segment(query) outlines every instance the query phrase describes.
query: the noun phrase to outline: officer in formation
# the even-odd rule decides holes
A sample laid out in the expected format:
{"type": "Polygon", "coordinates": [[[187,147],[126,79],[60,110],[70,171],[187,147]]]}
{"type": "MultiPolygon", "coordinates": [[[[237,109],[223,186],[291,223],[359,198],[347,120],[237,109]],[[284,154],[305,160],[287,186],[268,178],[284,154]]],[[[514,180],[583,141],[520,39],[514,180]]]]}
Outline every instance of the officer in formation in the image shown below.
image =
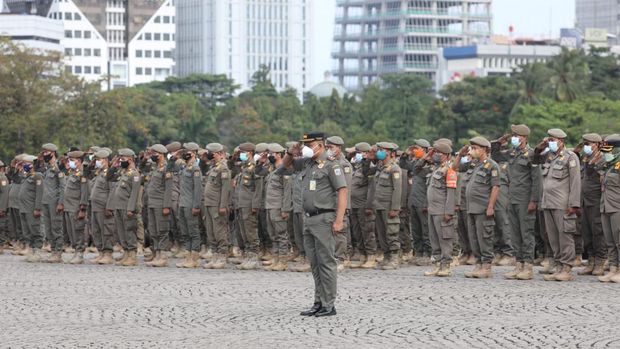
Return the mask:
{"type": "Polygon", "coordinates": [[[583,134],[581,143],[571,150],[565,145],[566,133],[559,129],[549,129],[547,138],[530,148],[530,129],[525,125],[512,125],[509,133],[493,141],[476,136],[457,152],[449,139],[416,140],[402,152],[394,142],[358,143],[343,152],[346,141],[340,137],[314,133],[306,134],[301,142],[240,144],[231,155],[221,143],[209,143],[203,150],[197,143],[156,144],[137,154],[132,150],[91,147],[84,151],[74,148],[62,154],[55,144],[44,143],[38,156],[18,154],[8,164],[0,163],[0,245],[33,262],[82,264],[89,247],[99,254],[87,262],[104,265],[133,266],[139,264],[143,246],[146,266],[167,267],[169,257],[182,258],[175,266],[194,269],[202,264],[208,269],[223,269],[234,263],[241,270],[255,270],[312,272],[316,284],[315,306],[304,314],[335,313],[334,303],[336,279],[334,272],[351,268],[393,270],[405,265],[432,266],[424,275],[444,277],[452,275],[456,265],[474,265],[464,276],[474,278],[491,278],[493,265],[509,265],[514,268],[503,275],[512,280],[534,279],[534,266],[540,263],[544,281],[572,281],[574,267],[579,266],[581,245],[588,261],[578,275],[595,275],[603,282],[619,282],[618,234],[620,147],[619,135],[583,134]]]}

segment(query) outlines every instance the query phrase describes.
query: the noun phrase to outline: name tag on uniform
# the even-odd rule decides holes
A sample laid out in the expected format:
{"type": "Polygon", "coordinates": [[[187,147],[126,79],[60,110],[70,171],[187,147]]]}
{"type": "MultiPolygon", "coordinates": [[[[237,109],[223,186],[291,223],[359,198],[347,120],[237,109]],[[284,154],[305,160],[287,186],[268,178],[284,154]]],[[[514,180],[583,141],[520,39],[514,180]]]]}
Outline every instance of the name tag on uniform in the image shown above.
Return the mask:
{"type": "Polygon", "coordinates": [[[315,191],[316,189],[316,182],[315,180],[311,180],[309,183],[309,190],[311,191],[315,191]]]}

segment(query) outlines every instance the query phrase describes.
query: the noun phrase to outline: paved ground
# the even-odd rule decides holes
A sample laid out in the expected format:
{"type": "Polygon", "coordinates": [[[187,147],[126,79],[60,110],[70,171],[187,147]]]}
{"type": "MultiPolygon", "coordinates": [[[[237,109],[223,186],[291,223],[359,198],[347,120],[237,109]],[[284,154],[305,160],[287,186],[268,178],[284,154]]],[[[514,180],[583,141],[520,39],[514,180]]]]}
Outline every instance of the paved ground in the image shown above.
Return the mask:
{"type": "Polygon", "coordinates": [[[498,275],[507,268],[497,268],[494,280],[468,280],[461,275],[469,267],[458,267],[456,277],[446,279],[426,278],[421,275],[425,268],[407,267],[391,272],[367,271],[348,271],[339,276],[338,316],[320,319],[300,317],[297,313],[312,302],[312,282],[310,274],[289,273],[191,270],[116,267],[112,266],[29,264],[5,253],[0,259],[0,348],[67,348],[186,348],[191,347],[234,348],[254,348],[259,346],[273,348],[387,348],[397,346],[419,348],[604,348],[620,348],[620,285],[597,283],[593,277],[580,277],[573,283],[544,282],[539,278],[532,282],[506,281],[498,275]]]}

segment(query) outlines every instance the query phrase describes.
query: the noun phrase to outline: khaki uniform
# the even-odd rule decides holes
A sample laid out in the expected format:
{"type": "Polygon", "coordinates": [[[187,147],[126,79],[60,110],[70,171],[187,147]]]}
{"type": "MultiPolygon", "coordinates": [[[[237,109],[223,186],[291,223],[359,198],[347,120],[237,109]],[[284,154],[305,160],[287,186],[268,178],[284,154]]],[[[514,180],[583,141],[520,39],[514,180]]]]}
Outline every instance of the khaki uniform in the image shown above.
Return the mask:
{"type": "Polygon", "coordinates": [[[316,160],[310,159],[300,159],[294,161],[295,170],[301,171],[302,181],[302,194],[303,202],[302,206],[305,214],[303,235],[306,255],[310,262],[315,286],[314,303],[321,303],[323,307],[329,309],[333,307],[337,293],[337,261],[335,255],[336,240],[331,226],[335,220],[338,201],[338,190],[346,187],[346,180],[342,169],[338,163],[328,159],[326,153],[322,153],[316,160]]]}
{"type": "Polygon", "coordinates": [[[257,181],[257,186],[256,190],[259,196],[259,205],[260,207],[258,213],[257,222],[258,236],[260,241],[260,245],[263,249],[267,250],[271,250],[273,246],[273,242],[270,240],[267,224],[267,212],[265,208],[266,192],[266,184],[265,182],[268,174],[275,170],[270,163],[267,163],[262,166],[258,174],[259,178],[257,181]]]}
{"type": "Polygon", "coordinates": [[[493,252],[494,230],[496,222],[494,218],[487,218],[486,213],[490,198],[492,189],[500,186],[500,169],[496,162],[490,159],[488,159],[477,164],[465,189],[466,193],[466,206],[468,217],[468,234],[471,247],[478,264],[491,263],[494,256],[493,252]]]}
{"type": "Polygon", "coordinates": [[[50,243],[52,251],[58,252],[63,250],[63,213],[57,211],[57,205],[62,203],[65,187],[65,174],[59,170],[57,166],[50,166],[48,165],[43,175],[42,219],[46,240],[50,243]]]}
{"type": "Polygon", "coordinates": [[[605,172],[603,170],[605,162],[600,160],[596,163],[592,163],[588,157],[583,157],[581,161],[582,184],[581,205],[582,203],[581,230],[585,249],[588,254],[589,258],[594,258],[601,262],[607,259],[607,248],[603,232],[601,212],[601,183],[605,172]]]}
{"type": "Polygon", "coordinates": [[[620,161],[617,161],[610,166],[608,170],[604,173],[602,181],[602,188],[600,206],[600,210],[602,217],[602,226],[607,247],[608,257],[610,267],[620,267],[620,161]]]}
{"type": "Polygon", "coordinates": [[[9,191],[9,204],[8,202],[9,212],[10,229],[11,231],[10,236],[12,240],[19,241],[23,243],[27,243],[27,242],[24,236],[23,231],[21,224],[20,208],[21,204],[21,200],[19,196],[21,188],[21,184],[24,180],[24,177],[22,173],[16,173],[11,176],[11,181],[9,191]]]}
{"type": "Polygon", "coordinates": [[[163,215],[163,209],[167,207],[170,211],[170,215],[172,215],[172,192],[174,184],[173,173],[167,169],[167,165],[163,164],[159,167],[154,169],[150,172],[149,179],[145,186],[145,194],[148,198],[147,202],[148,218],[148,230],[152,240],[154,251],[163,251],[169,249],[169,237],[171,225],[171,217],[163,215]]]}
{"type": "Polygon", "coordinates": [[[532,149],[528,147],[524,149],[501,150],[499,142],[492,142],[492,156],[495,161],[508,161],[508,171],[510,179],[508,197],[509,195],[508,213],[509,221],[511,228],[511,242],[513,245],[517,262],[533,263],[534,260],[535,242],[534,232],[536,219],[536,212],[528,213],[528,206],[530,202],[539,203],[539,193],[541,189],[541,176],[540,167],[532,161],[534,153],[532,149]]]}
{"type": "Polygon", "coordinates": [[[449,265],[452,260],[453,240],[454,236],[455,222],[454,218],[446,222],[444,219],[445,215],[449,215],[453,216],[455,213],[455,195],[458,181],[456,173],[446,165],[435,169],[429,178],[427,188],[429,236],[433,252],[431,252],[436,262],[439,262],[445,265],[449,265]]]}
{"type": "Polygon", "coordinates": [[[43,246],[43,234],[40,228],[40,218],[35,218],[33,214],[35,210],[42,210],[43,184],[42,186],[43,177],[41,173],[36,172],[27,174],[21,183],[19,194],[19,209],[21,225],[23,232],[24,241],[32,248],[39,249],[43,246]]]}
{"type": "Polygon", "coordinates": [[[10,184],[8,179],[4,173],[0,173],[0,210],[3,214],[3,217],[0,217],[0,246],[4,244],[9,241],[10,236],[9,235],[9,198],[10,184]]]}
{"type": "Polygon", "coordinates": [[[412,237],[410,226],[410,213],[407,202],[409,193],[413,184],[413,176],[410,177],[406,169],[401,168],[402,189],[401,192],[401,210],[399,214],[400,222],[399,231],[399,235],[402,252],[404,254],[411,253],[413,248],[412,237]]]}
{"type": "MultiPolygon", "coordinates": [[[[344,219],[344,226],[342,234],[336,235],[336,257],[341,262],[347,259],[351,249],[351,235],[350,222],[349,218],[351,209],[351,192],[348,192],[347,210],[344,219]]],[[[352,183],[353,168],[350,162],[341,154],[340,156],[334,160],[339,163],[343,171],[348,188],[350,188],[352,183]]]]}
{"type": "MultiPolygon", "coordinates": [[[[125,251],[133,251],[137,249],[137,215],[139,210],[140,202],[141,176],[138,170],[134,169],[121,169],[118,173],[118,180],[110,194],[105,208],[114,212],[115,225],[119,241],[125,251]],[[135,214],[131,217],[127,216],[128,211],[135,214]]],[[[110,180],[117,176],[109,176],[110,180]]]]}
{"type": "Polygon", "coordinates": [[[400,250],[400,239],[399,235],[400,223],[400,217],[389,218],[389,211],[400,211],[402,198],[402,178],[401,169],[396,162],[393,160],[379,168],[375,176],[375,185],[373,206],[375,211],[376,219],[375,227],[380,246],[387,257],[398,254],[400,250]]]}
{"type": "Polygon", "coordinates": [[[550,244],[554,254],[554,261],[564,265],[573,266],[575,261],[575,245],[573,236],[577,233],[577,215],[566,215],[566,210],[571,207],[580,208],[581,183],[579,158],[572,152],[565,149],[556,155],[550,153],[544,156],[535,153],[534,159],[535,163],[541,164],[543,193],[541,203],[544,214],[545,225],[550,244]]]}
{"type": "Polygon", "coordinates": [[[229,209],[231,188],[231,174],[225,160],[221,160],[212,167],[205,176],[205,183],[203,195],[204,201],[204,223],[207,231],[207,235],[211,235],[215,245],[215,252],[219,254],[226,255],[228,252],[229,243],[228,238],[228,214],[220,215],[219,209],[229,209]]]}
{"type": "Polygon", "coordinates": [[[273,254],[282,258],[288,254],[289,250],[289,244],[287,232],[287,221],[282,216],[283,211],[290,214],[292,210],[292,189],[291,191],[292,181],[291,175],[285,168],[279,168],[268,175],[266,179],[266,200],[265,205],[267,212],[267,221],[270,238],[273,242],[273,254]]]}
{"type": "Polygon", "coordinates": [[[260,244],[258,233],[258,212],[261,207],[262,186],[263,178],[257,175],[257,166],[251,158],[249,161],[241,164],[240,173],[236,176],[235,194],[237,198],[236,206],[239,214],[238,221],[241,236],[243,241],[238,242],[243,246],[245,252],[257,254],[259,252],[260,244]],[[252,212],[256,209],[256,213],[252,212]]]}
{"type": "Polygon", "coordinates": [[[85,246],[86,208],[88,204],[88,181],[81,171],[70,171],[67,177],[63,198],[65,225],[66,223],[67,232],[70,238],[72,247],[78,252],[84,252],[85,246]],[[83,218],[78,216],[81,211],[83,214],[83,218]]]}
{"type": "Polygon", "coordinates": [[[98,250],[104,252],[111,252],[116,241],[115,234],[116,231],[114,217],[107,217],[105,214],[106,205],[114,184],[113,182],[108,181],[108,170],[96,170],[94,179],[92,181],[92,188],[90,192],[91,224],[94,241],[98,250]]]}
{"type": "Polygon", "coordinates": [[[462,255],[470,255],[473,253],[469,237],[468,226],[467,201],[466,192],[466,188],[473,174],[476,163],[475,161],[471,161],[459,166],[458,183],[455,205],[459,207],[458,218],[458,233],[460,250],[462,255]]]}
{"type": "Polygon", "coordinates": [[[362,254],[368,256],[376,254],[377,244],[375,234],[375,221],[374,210],[372,210],[372,197],[369,193],[374,184],[374,171],[371,171],[371,162],[364,159],[362,163],[356,164],[353,173],[350,190],[351,194],[351,213],[350,218],[352,239],[355,243],[355,248],[362,254]],[[367,208],[373,212],[369,215],[366,213],[367,208]]]}
{"type": "Polygon", "coordinates": [[[494,226],[495,238],[494,249],[495,253],[511,257],[515,254],[511,239],[511,228],[508,215],[509,203],[509,188],[510,180],[507,163],[498,164],[500,171],[500,192],[496,202],[494,210],[495,210],[495,228],[494,226]]]}
{"type": "Polygon", "coordinates": [[[179,218],[179,223],[182,239],[186,241],[185,246],[186,250],[191,251],[200,251],[201,246],[200,225],[200,215],[194,216],[191,209],[202,209],[202,177],[200,169],[194,165],[192,166],[187,166],[181,171],[180,176],[179,218]]]}
{"type": "Polygon", "coordinates": [[[295,243],[299,250],[300,256],[305,257],[306,255],[304,246],[303,235],[303,222],[304,216],[303,212],[302,185],[302,177],[301,172],[297,171],[292,175],[292,181],[293,183],[292,188],[293,210],[293,226],[295,243]]]}
{"type": "Polygon", "coordinates": [[[410,170],[412,174],[412,185],[408,200],[408,204],[410,212],[411,226],[413,237],[413,242],[415,251],[417,256],[431,257],[432,249],[429,238],[427,206],[427,184],[428,178],[432,173],[431,167],[423,159],[419,159],[413,162],[413,168],[410,170]]]}

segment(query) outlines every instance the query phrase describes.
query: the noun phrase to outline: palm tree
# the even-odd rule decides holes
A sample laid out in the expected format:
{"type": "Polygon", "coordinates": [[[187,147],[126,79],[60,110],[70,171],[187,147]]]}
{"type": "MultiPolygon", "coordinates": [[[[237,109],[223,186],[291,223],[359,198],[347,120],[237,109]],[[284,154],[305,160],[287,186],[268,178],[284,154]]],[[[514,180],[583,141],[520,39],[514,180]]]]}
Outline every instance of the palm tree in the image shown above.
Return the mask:
{"type": "Polygon", "coordinates": [[[584,92],[584,88],[587,84],[589,74],[589,70],[584,52],[581,50],[570,50],[563,47],[561,53],[548,63],[552,73],[550,80],[551,86],[554,92],[554,96],[557,101],[564,102],[571,102],[577,99],[584,92]]]}
{"type": "Polygon", "coordinates": [[[544,63],[536,62],[522,66],[520,71],[515,74],[515,80],[518,86],[519,96],[511,111],[511,115],[513,115],[520,105],[534,105],[540,103],[540,97],[542,97],[548,88],[551,71],[544,63]]]}

